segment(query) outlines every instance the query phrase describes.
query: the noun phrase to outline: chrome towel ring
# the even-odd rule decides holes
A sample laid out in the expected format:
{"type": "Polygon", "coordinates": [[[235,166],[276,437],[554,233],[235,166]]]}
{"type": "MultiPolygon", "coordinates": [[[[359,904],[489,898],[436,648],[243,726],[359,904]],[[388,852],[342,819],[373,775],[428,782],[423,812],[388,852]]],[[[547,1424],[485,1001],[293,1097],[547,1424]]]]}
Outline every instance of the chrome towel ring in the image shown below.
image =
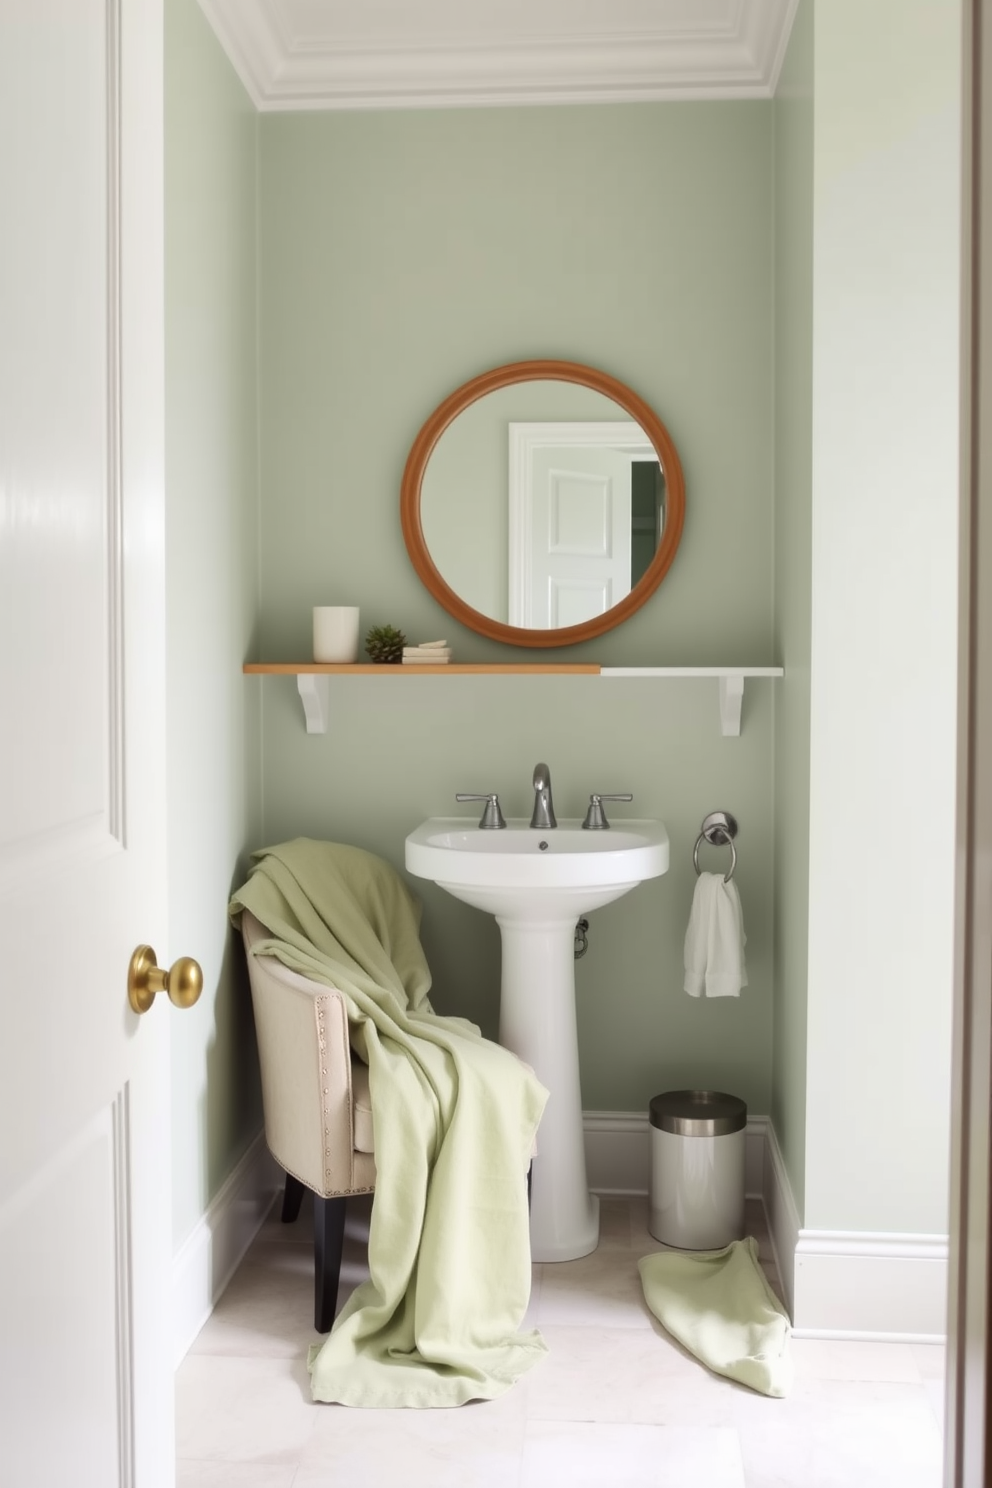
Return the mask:
{"type": "Polygon", "coordinates": [[[706,816],[703,820],[700,833],[696,840],[693,851],[693,862],[697,877],[701,872],[698,859],[699,848],[704,839],[709,843],[716,846],[729,845],[732,856],[730,868],[723,878],[725,883],[732,879],[737,863],[737,858],[734,840],[738,831],[738,823],[731,813],[723,811],[714,811],[706,816]]]}

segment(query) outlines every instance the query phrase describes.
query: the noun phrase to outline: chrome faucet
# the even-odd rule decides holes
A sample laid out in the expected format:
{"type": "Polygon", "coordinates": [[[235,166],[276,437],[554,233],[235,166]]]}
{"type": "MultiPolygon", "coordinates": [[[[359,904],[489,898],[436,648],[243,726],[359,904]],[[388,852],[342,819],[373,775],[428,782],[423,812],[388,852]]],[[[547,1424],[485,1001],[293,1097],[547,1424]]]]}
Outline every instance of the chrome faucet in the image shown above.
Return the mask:
{"type": "Polygon", "coordinates": [[[535,802],[530,827],[538,829],[553,828],[557,826],[553,805],[550,771],[546,763],[539,763],[534,767],[533,778],[533,786],[535,793],[535,802]]]}

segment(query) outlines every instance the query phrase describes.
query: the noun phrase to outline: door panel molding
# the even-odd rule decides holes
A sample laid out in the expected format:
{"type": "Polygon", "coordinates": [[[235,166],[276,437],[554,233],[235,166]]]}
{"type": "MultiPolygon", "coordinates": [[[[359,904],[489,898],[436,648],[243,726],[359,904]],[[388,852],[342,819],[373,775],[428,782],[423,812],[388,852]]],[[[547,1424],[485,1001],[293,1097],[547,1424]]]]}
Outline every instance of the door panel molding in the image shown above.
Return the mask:
{"type": "MultiPolygon", "coordinates": [[[[8,123],[28,107],[23,81],[35,67],[44,72],[49,103],[65,84],[64,109],[77,125],[52,123],[0,173],[0,187],[12,217],[23,212],[22,230],[0,247],[0,318],[17,356],[8,362],[0,440],[0,520],[6,553],[0,576],[17,623],[3,639],[11,727],[0,741],[0,767],[8,795],[0,812],[0,890],[11,866],[31,872],[53,858],[91,855],[105,833],[124,846],[123,542],[121,338],[122,313],[120,160],[121,152],[121,0],[60,0],[45,30],[24,26],[28,53],[4,68],[8,123]],[[40,193],[36,187],[62,148],[65,180],[77,183],[70,191],[40,193]],[[38,798],[16,784],[33,768],[49,772],[49,789],[38,798]],[[74,737],[73,769],[61,770],[61,733],[74,737]],[[64,252],[65,273],[54,268],[56,251],[64,252]]],[[[44,113],[45,97],[29,97],[33,106],[44,113]]]]}
{"type": "Polygon", "coordinates": [[[56,1482],[115,1483],[120,1488],[132,1488],[134,1477],[128,1466],[132,1433],[129,1391],[132,1371],[129,1321],[114,1304],[129,1291],[127,1090],[121,1090],[111,1103],[67,1135],[63,1143],[0,1208],[0,1236],[8,1266],[0,1275],[0,1311],[6,1323],[0,1333],[0,1367],[5,1393],[4,1466],[12,1482],[36,1482],[39,1431],[50,1410],[45,1383],[55,1378],[61,1429],[46,1442],[45,1466],[60,1469],[56,1482]],[[71,1389],[58,1384],[59,1372],[71,1368],[71,1389]],[[16,1358],[5,1357],[5,1341],[18,1348],[16,1358]]]}
{"type": "Polygon", "coordinates": [[[135,1480],[134,1427],[134,1360],[131,1299],[131,1190],[130,1095],[129,1086],[125,1085],[117,1095],[111,1108],[114,1173],[114,1239],[116,1292],[118,1461],[120,1488],[133,1488],[135,1480]]]}
{"type": "Polygon", "coordinates": [[[122,437],[121,331],[123,315],[121,268],[121,0],[106,0],[107,74],[107,422],[108,710],[108,826],[111,836],[126,847],[126,800],[124,776],[124,658],[123,654],[124,592],[122,437]]]}

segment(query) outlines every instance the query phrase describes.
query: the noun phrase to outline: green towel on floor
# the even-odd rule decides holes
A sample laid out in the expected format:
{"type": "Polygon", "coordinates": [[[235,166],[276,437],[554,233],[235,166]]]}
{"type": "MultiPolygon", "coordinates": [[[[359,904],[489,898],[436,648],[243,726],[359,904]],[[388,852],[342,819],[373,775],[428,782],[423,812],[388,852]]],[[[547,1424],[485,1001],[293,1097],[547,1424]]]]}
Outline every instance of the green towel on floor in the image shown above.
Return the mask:
{"type": "Polygon", "coordinates": [[[756,1240],[748,1237],[716,1252],[659,1251],[638,1261],[646,1303],[668,1332],[710,1369],[768,1396],[786,1396],[794,1378],[789,1345],[791,1323],[772,1291],[758,1261],[756,1240]]]}
{"type": "Polygon", "coordinates": [[[235,920],[246,907],[272,936],[255,947],[304,975],[340,989],[346,997],[352,1046],[369,1067],[377,1177],[369,1240],[369,1280],[351,1294],[325,1343],[310,1354],[311,1388],[314,1399],[368,1407],[451,1406],[499,1395],[547,1352],[538,1332],[518,1333],[530,1297],[531,1267],[525,1174],[547,1093],[527,1067],[465,1020],[435,1015],[426,999],[431,980],[419,939],[419,905],[390,865],[355,847],[301,839],[256,853],[249,879],[229,906],[235,920]]]}

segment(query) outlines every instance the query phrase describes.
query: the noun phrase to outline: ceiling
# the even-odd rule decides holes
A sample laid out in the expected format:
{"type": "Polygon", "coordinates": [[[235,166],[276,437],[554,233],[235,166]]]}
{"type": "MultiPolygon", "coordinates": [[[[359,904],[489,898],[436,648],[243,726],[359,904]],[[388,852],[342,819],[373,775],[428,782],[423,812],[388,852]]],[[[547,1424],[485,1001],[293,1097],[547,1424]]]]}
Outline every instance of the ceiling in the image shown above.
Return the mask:
{"type": "Polygon", "coordinates": [[[202,8],[259,110],[415,108],[703,99],[769,98],[774,93],[798,0],[199,0],[202,8]]]}

